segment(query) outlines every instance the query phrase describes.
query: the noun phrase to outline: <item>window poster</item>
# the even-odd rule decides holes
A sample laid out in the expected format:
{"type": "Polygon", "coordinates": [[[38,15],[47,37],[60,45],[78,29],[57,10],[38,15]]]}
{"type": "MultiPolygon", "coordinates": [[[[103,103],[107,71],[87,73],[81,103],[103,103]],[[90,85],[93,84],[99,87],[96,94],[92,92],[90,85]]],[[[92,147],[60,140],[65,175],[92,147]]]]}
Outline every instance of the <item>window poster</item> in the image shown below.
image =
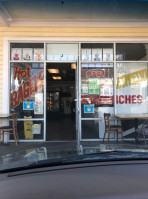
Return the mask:
{"type": "Polygon", "coordinates": [[[81,86],[81,90],[82,94],[88,94],[89,92],[89,85],[87,84],[82,84],[81,86]]]}
{"type": "Polygon", "coordinates": [[[21,61],[22,51],[22,49],[20,48],[12,48],[11,53],[11,60],[16,61],[21,61]]]}
{"type": "Polygon", "coordinates": [[[89,94],[94,94],[98,95],[99,93],[99,79],[89,79],[89,94]]]}
{"type": "Polygon", "coordinates": [[[44,49],[40,48],[34,48],[34,61],[43,61],[44,59],[44,49]]]}
{"type": "Polygon", "coordinates": [[[103,61],[113,61],[113,49],[111,48],[107,48],[103,49],[103,61]]]}
{"type": "Polygon", "coordinates": [[[34,108],[34,114],[43,114],[43,93],[35,93],[35,97],[34,108]]]}
{"type": "Polygon", "coordinates": [[[100,84],[100,96],[113,96],[113,85],[105,84],[100,84]]]}
{"type": "Polygon", "coordinates": [[[91,61],[91,49],[82,49],[82,61],[91,61]]]}
{"type": "Polygon", "coordinates": [[[32,61],[33,60],[32,57],[33,53],[33,49],[31,48],[23,48],[23,60],[26,61],[32,61]]]}
{"type": "Polygon", "coordinates": [[[41,134],[41,124],[33,124],[32,127],[32,134],[41,134]]]}
{"type": "Polygon", "coordinates": [[[92,61],[102,61],[102,49],[92,49],[92,61]]]}
{"type": "Polygon", "coordinates": [[[34,103],[30,101],[24,101],[23,104],[23,110],[33,110],[34,108],[34,103]]]}

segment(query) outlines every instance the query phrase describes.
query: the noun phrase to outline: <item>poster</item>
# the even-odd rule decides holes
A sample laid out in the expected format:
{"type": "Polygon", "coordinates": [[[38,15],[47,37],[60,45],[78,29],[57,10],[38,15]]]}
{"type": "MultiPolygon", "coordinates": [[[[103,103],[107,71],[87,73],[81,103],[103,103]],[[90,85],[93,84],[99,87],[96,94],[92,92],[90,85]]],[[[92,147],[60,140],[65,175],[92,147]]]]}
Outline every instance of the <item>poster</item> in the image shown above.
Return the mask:
{"type": "Polygon", "coordinates": [[[105,48],[107,49],[103,49],[103,61],[113,61],[113,49],[111,48],[105,48]]]}
{"type": "Polygon", "coordinates": [[[92,61],[102,61],[102,49],[92,49],[92,61]]]}
{"type": "Polygon", "coordinates": [[[23,48],[23,60],[28,61],[32,61],[33,49],[31,48],[23,48]]]}
{"type": "Polygon", "coordinates": [[[82,61],[91,61],[91,49],[82,49],[82,61]]]}
{"type": "MultiPolygon", "coordinates": [[[[32,128],[33,121],[31,121],[27,120],[29,121],[24,121],[24,131],[25,139],[33,139],[32,128]]],[[[25,116],[24,115],[24,119],[32,119],[32,116],[27,117],[25,116]]]]}
{"type": "Polygon", "coordinates": [[[88,94],[89,91],[88,84],[82,84],[81,86],[81,90],[82,94],[88,94]]]}
{"type": "Polygon", "coordinates": [[[43,61],[44,59],[44,50],[41,48],[35,48],[34,51],[34,61],[43,61]]]}
{"type": "Polygon", "coordinates": [[[34,114],[43,114],[43,93],[35,93],[35,97],[34,108],[34,114]]]}
{"type": "Polygon", "coordinates": [[[23,102],[23,110],[33,110],[34,109],[34,105],[33,102],[28,101],[24,101],[26,102],[23,102]]]}
{"type": "Polygon", "coordinates": [[[21,61],[22,51],[22,49],[20,48],[12,48],[11,53],[11,60],[16,61],[21,61]]]}
{"type": "Polygon", "coordinates": [[[94,105],[84,105],[84,113],[94,113],[94,105]]]}
{"type": "Polygon", "coordinates": [[[32,134],[41,134],[41,124],[33,124],[32,127],[32,134]]]}
{"type": "Polygon", "coordinates": [[[89,79],[89,94],[97,94],[98,96],[99,92],[99,80],[97,79],[89,79]]]}

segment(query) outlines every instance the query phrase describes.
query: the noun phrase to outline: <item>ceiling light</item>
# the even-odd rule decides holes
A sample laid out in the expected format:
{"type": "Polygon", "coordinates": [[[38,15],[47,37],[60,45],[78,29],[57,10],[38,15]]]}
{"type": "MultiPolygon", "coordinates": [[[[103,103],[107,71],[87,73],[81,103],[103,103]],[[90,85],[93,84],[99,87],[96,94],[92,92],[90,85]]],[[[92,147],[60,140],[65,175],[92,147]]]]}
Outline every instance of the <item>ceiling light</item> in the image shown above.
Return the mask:
{"type": "Polygon", "coordinates": [[[71,65],[71,69],[76,69],[76,63],[72,63],[71,65]]]}
{"type": "Polygon", "coordinates": [[[55,80],[61,80],[61,77],[59,76],[53,76],[52,78],[55,80]]]}
{"type": "Polygon", "coordinates": [[[59,73],[59,69],[47,69],[49,73],[59,73]]]}

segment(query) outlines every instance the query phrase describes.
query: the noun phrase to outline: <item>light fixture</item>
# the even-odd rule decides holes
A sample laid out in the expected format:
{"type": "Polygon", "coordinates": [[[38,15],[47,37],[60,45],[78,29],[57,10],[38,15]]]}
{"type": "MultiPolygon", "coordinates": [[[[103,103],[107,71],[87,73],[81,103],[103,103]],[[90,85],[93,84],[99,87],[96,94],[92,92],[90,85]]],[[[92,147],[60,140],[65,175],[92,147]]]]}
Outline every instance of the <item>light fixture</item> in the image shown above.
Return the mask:
{"type": "Polygon", "coordinates": [[[55,80],[61,80],[61,77],[59,76],[53,76],[52,78],[55,80]]]}
{"type": "Polygon", "coordinates": [[[71,63],[71,69],[76,69],[76,63],[71,63]]]}
{"type": "Polygon", "coordinates": [[[59,69],[47,69],[49,73],[59,73],[59,69]]]}

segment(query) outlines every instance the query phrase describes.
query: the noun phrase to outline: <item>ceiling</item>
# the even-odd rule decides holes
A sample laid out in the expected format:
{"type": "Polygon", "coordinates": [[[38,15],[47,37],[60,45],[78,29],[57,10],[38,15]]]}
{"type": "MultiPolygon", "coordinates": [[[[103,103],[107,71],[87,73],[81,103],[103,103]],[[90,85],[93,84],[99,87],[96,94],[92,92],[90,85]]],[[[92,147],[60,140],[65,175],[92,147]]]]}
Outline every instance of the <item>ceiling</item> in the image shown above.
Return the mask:
{"type": "Polygon", "coordinates": [[[62,81],[67,82],[67,81],[69,82],[73,81],[74,83],[75,79],[75,70],[73,69],[71,69],[71,63],[48,63],[47,65],[47,69],[56,69],[60,70],[59,71],[59,73],[54,73],[56,74],[50,73],[49,74],[48,70],[47,71],[47,82],[53,82],[57,81],[64,82],[62,81]],[[61,77],[61,80],[55,80],[54,81],[53,76],[56,77],[61,77]]]}
{"type": "Polygon", "coordinates": [[[106,23],[110,24],[113,23],[141,23],[144,25],[148,25],[148,1],[146,0],[139,1],[137,0],[93,0],[60,0],[45,0],[41,1],[37,0],[25,1],[0,1],[0,26],[22,26],[42,25],[42,24],[47,25],[66,24],[73,25],[73,24],[77,25],[78,23],[82,26],[86,26],[88,23],[96,25],[101,23],[105,24],[106,23]]]}

